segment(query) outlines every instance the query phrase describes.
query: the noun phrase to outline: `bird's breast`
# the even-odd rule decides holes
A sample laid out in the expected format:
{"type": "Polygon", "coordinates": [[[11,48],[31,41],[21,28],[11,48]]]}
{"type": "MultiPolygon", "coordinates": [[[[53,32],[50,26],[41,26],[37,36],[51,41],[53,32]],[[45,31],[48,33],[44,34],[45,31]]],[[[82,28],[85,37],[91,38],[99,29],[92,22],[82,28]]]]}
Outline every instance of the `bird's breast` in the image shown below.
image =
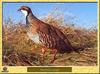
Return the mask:
{"type": "Polygon", "coordinates": [[[28,37],[37,44],[40,44],[39,37],[39,35],[38,34],[34,34],[31,32],[27,32],[28,37]]]}

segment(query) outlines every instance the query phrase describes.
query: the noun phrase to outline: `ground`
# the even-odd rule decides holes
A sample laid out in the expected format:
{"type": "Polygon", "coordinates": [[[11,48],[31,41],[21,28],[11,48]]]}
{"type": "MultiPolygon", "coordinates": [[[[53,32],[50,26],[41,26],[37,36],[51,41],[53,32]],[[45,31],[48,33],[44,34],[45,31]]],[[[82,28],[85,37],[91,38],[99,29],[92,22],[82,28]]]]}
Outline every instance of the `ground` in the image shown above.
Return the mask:
{"type": "Polygon", "coordinates": [[[4,59],[3,57],[3,65],[16,66],[21,66],[19,65],[26,66],[93,66],[97,65],[97,52],[95,48],[95,50],[90,48],[88,48],[84,50],[79,53],[74,52],[61,54],[58,53],[56,57],[56,61],[55,59],[54,63],[50,63],[50,61],[52,58],[53,54],[48,53],[49,51],[47,52],[45,56],[45,60],[44,63],[39,62],[41,61],[41,57],[37,51],[37,53],[35,52],[36,53],[28,52],[24,52],[10,51],[10,52],[8,55],[7,53],[4,59]]]}

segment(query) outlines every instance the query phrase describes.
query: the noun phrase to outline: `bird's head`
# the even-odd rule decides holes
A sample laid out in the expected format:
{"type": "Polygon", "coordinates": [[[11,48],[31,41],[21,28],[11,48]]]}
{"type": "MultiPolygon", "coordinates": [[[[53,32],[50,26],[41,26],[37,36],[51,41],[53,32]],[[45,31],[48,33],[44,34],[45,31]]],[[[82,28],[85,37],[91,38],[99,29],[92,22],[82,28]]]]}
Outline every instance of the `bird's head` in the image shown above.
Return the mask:
{"type": "Polygon", "coordinates": [[[21,6],[21,8],[17,10],[20,11],[23,13],[24,13],[25,17],[26,16],[30,13],[31,13],[31,9],[29,7],[25,6],[21,6]]]}

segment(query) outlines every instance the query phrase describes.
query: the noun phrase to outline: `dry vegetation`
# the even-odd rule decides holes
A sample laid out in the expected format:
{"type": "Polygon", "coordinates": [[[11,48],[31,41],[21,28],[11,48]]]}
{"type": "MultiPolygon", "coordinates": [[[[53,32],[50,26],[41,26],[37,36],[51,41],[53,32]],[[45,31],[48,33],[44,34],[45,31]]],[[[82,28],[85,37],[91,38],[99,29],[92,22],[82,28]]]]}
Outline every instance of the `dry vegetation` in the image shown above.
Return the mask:
{"type": "Polygon", "coordinates": [[[50,50],[47,51],[49,52],[46,52],[45,60],[44,63],[41,64],[40,62],[41,58],[40,56],[41,50],[41,46],[37,45],[32,41],[30,40],[26,34],[25,25],[20,22],[16,24],[15,25],[11,18],[7,19],[9,20],[4,21],[3,26],[3,57],[3,65],[16,66],[38,66],[42,65],[47,66],[72,66],[93,66],[97,65],[97,30],[95,28],[87,29],[89,30],[79,27],[70,26],[70,24],[67,24],[65,23],[66,26],[61,26],[62,23],[64,23],[64,18],[62,16],[58,17],[58,18],[50,14],[46,16],[44,20],[43,18],[42,20],[55,26],[61,29],[62,31],[70,41],[74,48],[75,47],[83,46],[85,47],[83,51],[80,51],[80,53],[73,52],[71,53],[59,54],[58,52],[57,57],[57,58],[53,64],[49,63],[49,61],[51,58],[52,54],[49,53],[50,50]]]}

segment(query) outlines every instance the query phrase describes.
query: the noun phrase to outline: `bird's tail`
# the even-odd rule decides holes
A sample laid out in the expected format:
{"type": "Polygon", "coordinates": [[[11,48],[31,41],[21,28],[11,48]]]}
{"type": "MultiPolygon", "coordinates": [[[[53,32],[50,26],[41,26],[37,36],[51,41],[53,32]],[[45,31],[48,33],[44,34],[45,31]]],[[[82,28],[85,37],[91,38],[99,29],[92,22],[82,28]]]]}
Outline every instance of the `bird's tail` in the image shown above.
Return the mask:
{"type": "Polygon", "coordinates": [[[65,41],[67,46],[69,47],[71,53],[71,51],[73,51],[78,52],[78,53],[83,50],[85,49],[86,45],[74,46],[72,45],[70,41],[69,41],[67,37],[66,36],[66,40],[65,41]]]}
{"type": "Polygon", "coordinates": [[[83,45],[78,47],[74,46],[73,48],[73,51],[77,52],[78,54],[81,50],[82,52],[85,48],[85,45],[83,45]]]}

